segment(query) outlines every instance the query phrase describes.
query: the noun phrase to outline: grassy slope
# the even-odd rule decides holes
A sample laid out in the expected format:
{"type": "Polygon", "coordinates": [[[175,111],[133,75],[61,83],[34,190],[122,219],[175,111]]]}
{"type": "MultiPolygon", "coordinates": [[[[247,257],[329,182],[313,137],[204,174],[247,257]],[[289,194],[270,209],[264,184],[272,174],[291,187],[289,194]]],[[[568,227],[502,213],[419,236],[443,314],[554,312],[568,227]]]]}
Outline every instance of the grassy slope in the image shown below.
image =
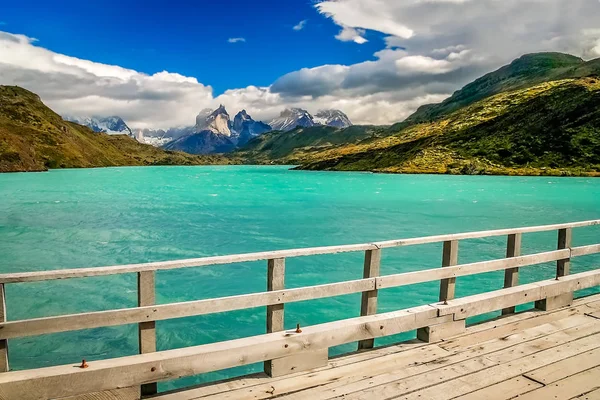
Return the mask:
{"type": "Polygon", "coordinates": [[[598,175],[600,168],[600,80],[596,78],[582,78],[548,82],[529,88],[499,94],[458,110],[444,118],[431,122],[408,126],[395,135],[364,144],[348,145],[314,154],[311,161],[303,165],[301,169],[364,170],[382,172],[421,173],[511,174],[524,175],[548,174],[553,175],[598,175]]]}
{"type": "Polygon", "coordinates": [[[33,171],[41,171],[50,168],[69,168],[137,165],[191,165],[229,163],[229,159],[216,156],[200,157],[178,152],[167,152],[148,145],[141,144],[126,135],[111,135],[95,133],[90,129],[77,124],[63,121],[61,117],[44,105],[37,95],[19,87],[0,86],[0,172],[33,171]]]}
{"type": "Polygon", "coordinates": [[[434,121],[491,96],[504,92],[531,87],[544,82],[572,77],[581,77],[600,72],[600,59],[586,62],[580,58],[560,53],[537,53],[523,56],[498,70],[485,75],[464,87],[442,103],[423,106],[405,121],[389,127],[367,127],[357,126],[340,130],[326,127],[298,128],[289,132],[272,132],[254,139],[237,153],[254,163],[279,163],[298,164],[322,159],[325,152],[335,157],[353,151],[354,147],[363,148],[375,143],[382,148],[397,142],[395,138],[378,140],[401,132],[406,136],[424,136],[423,130],[439,129],[435,124],[429,127],[418,126],[418,124],[434,121]]]}
{"type": "Polygon", "coordinates": [[[511,63],[485,75],[470,83],[439,104],[430,104],[422,106],[405,121],[411,123],[419,123],[431,121],[449,114],[461,108],[483,99],[500,93],[528,87],[545,82],[558,79],[583,77],[589,75],[592,70],[597,69],[599,59],[586,63],[581,58],[561,53],[536,53],[522,56],[511,63]]]}
{"type": "Polygon", "coordinates": [[[314,154],[343,145],[381,137],[387,133],[385,128],[370,126],[353,126],[343,129],[326,126],[318,126],[309,128],[297,128],[287,132],[275,131],[263,134],[250,141],[236,153],[254,163],[269,163],[274,162],[286,164],[294,164],[312,159],[314,154]]]}

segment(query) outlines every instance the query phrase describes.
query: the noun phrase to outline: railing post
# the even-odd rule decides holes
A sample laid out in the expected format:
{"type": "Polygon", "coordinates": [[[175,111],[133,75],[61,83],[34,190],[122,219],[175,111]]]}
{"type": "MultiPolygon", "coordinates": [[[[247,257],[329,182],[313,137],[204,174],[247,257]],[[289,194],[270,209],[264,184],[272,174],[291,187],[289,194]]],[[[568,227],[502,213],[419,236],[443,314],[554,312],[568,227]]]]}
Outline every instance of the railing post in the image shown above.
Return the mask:
{"type": "MultiPolygon", "coordinates": [[[[272,377],[276,377],[324,366],[328,364],[328,349],[309,350],[296,355],[265,361],[264,366],[265,373],[272,377]]],[[[285,289],[285,258],[279,258],[277,259],[269,259],[267,265],[267,291],[275,291],[285,289]]],[[[266,326],[267,333],[271,333],[284,331],[284,304],[267,305],[266,326]]]]}
{"type": "MultiPolygon", "coordinates": [[[[283,290],[285,287],[285,259],[281,258],[282,259],[268,259],[267,285],[267,291],[283,290]]],[[[284,330],[284,304],[273,305],[267,306],[267,317],[266,321],[267,329],[267,333],[282,331],[284,330]]],[[[265,365],[268,363],[271,361],[267,361],[265,365]]]]}
{"type": "MultiPolygon", "coordinates": [[[[571,305],[573,301],[573,292],[569,292],[561,295],[546,298],[535,302],[535,307],[544,311],[548,311],[571,305]]],[[[567,249],[571,247],[572,243],[572,227],[558,230],[558,242],[557,249],[567,249]]],[[[570,258],[557,260],[556,278],[557,278],[569,275],[570,271],[570,258]]]]}
{"type": "MultiPolygon", "coordinates": [[[[8,347],[8,342],[5,338],[4,340],[0,340],[0,372],[9,372],[8,347]]],[[[3,283],[0,283],[0,322],[6,322],[6,308],[5,287],[3,283]]]]}
{"type": "MultiPolygon", "coordinates": [[[[466,327],[464,318],[421,328],[417,330],[417,339],[428,342],[435,342],[462,333],[466,327]]],[[[446,267],[458,265],[458,258],[459,240],[451,240],[443,243],[442,267],[446,267]]],[[[449,278],[440,280],[440,286],[439,301],[445,303],[450,300],[454,299],[455,295],[456,278],[449,278]]]]}
{"type": "MultiPolygon", "coordinates": [[[[375,249],[373,250],[366,250],[365,254],[364,265],[363,278],[374,278],[380,276],[381,250],[379,249],[375,249]]],[[[361,303],[361,316],[373,315],[377,313],[377,299],[378,291],[375,287],[373,291],[363,292],[361,303]]],[[[358,342],[358,350],[369,349],[374,348],[374,339],[366,339],[358,342]]]]}
{"type": "MultiPolygon", "coordinates": [[[[156,301],[155,286],[155,271],[138,272],[138,306],[145,306],[154,305],[156,301]]],[[[156,343],[156,325],[155,321],[146,321],[138,324],[139,338],[139,353],[142,354],[156,352],[157,348],[156,343]]],[[[152,395],[157,393],[157,382],[141,385],[141,393],[143,396],[152,395]]]]}
{"type": "MultiPolygon", "coordinates": [[[[517,233],[508,235],[506,257],[509,258],[518,257],[521,255],[522,233],[517,233]]],[[[513,287],[518,285],[519,279],[519,267],[509,268],[505,270],[504,284],[504,288],[508,288],[513,287]]],[[[506,315],[511,314],[515,312],[515,308],[514,306],[508,307],[502,310],[502,315],[506,315]]]]}
{"type": "MultiPolygon", "coordinates": [[[[458,264],[458,246],[459,242],[455,240],[444,242],[443,247],[442,267],[454,266],[458,264]]],[[[454,299],[455,293],[456,278],[450,278],[441,280],[439,302],[445,302],[454,299]]]]}

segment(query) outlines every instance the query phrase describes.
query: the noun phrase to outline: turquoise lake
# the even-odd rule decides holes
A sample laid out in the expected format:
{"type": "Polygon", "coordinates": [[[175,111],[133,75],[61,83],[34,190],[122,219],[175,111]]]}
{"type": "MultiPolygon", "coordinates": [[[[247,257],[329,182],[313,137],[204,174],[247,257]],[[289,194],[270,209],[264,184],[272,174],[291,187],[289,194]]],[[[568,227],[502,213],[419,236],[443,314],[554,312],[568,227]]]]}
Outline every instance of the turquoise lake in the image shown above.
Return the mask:
{"type": "MultiPolygon", "coordinates": [[[[292,248],[358,243],[450,233],[600,219],[600,179],[586,178],[401,175],[291,171],[281,166],[222,166],[216,167],[140,167],[68,170],[0,175],[0,273],[113,265],[292,248]]],[[[137,299],[136,275],[127,275],[7,285],[7,312],[9,320],[136,306],[137,299]]],[[[9,340],[9,355],[12,369],[23,369],[137,354],[137,326],[129,325],[9,340]]],[[[193,300],[264,291],[266,287],[266,261],[157,272],[157,299],[159,303],[193,300]]],[[[265,333],[265,308],[157,322],[159,349],[170,349],[265,333]]],[[[296,287],[362,278],[363,253],[355,253],[287,259],[286,287],[296,287]]],[[[286,326],[308,325],[357,316],[360,310],[360,294],[286,305],[286,326]]],[[[441,244],[383,250],[382,275],[440,267],[441,244]]],[[[378,311],[385,312],[438,301],[438,282],[380,291],[378,311]]],[[[505,257],[506,237],[462,241],[458,261],[464,263],[505,257]]],[[[503,271],[457,279],[457,297],[502,288],[503,271]]],[[[160,384],[161,390],[262,370],[261,363],[160,384]]],[[[523,255],[556,248],[556,232],[526,234],[523,239],[523,255]]],[[[555,263],[523,268],[520,276],[523,283],[554,277],[555,263]]],[[[576,246],[600,242],[600,227],[575,229],[573,239],[576,246]]],[[[580,272],[600,266],[600,256],[587,256],[572,260],[572,273],[580,272]]],[[[375,341],[377,345],[414,337],[414,331],[398,336],[375,341]]],[[[355,350],[356,343],[331,349],[331,355],[355,350]]]]}

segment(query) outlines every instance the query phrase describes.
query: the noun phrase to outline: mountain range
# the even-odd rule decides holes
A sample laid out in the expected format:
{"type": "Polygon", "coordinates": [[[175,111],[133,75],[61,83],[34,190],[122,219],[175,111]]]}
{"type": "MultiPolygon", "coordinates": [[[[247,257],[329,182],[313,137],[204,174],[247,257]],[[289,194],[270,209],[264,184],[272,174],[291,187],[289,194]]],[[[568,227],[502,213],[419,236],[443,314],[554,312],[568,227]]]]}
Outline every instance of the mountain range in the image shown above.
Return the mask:
{"type": "Polygon", "coordinates": [[[184,151],[193,154],[227,153],[242,147],[251,140],[267,132],[275,130],[287,132],[297,127],[330,126],[347,127],[352,125],[346,114],[338,110],[329,110],[321,111],[316,115],[320,117],[315,118],[305,110],[294,108],[284,110],[279,117],[267,124],[260,121],[256,121],[244,110],[238,112],[232,121],[224,105],[220,105],[216,110],[206,109],[201,111],[196,118],[196,123],[193,128],[188,128],[186,133],[173,140],[163,144],[164,149],[184,151]]]}
{"type": "Polygon", "coordinates": [[[237,163],[296,164],[298,169],[417,173],[531,175],[573,175],[600,176],[600,59],[585,61],[580,58],[560,53],[538,53],[523,56],[509,64],[470,83],[441,103],[422,106],[406,120],[390,126],[346,126],[349,122],[343,113],[333,110],[320,112],[313,116],[301,109],[286,109],[269,124],[253,120],[243,109],[232,120],[224,107],[200,112],[193,126],[160,130],[133,131],[134,135],[153,138],[166,148],[198,153],[231,152],[225,156],[194,156],[182,152],[166,151],[139,143],[128,136],[126,125],[119,117],[78,119],[83,123],[92,125],[97,131],[63,119],[45,106],[37,95],[19,87],[0,85],[0,171],[30,171],[54,168],[130,165],[237,163]]]}
{"type": "Polygon", "coordinates": [[[509,64],[472,82],[441,103],[423,106],[405,121],[379,131],[371,137],[350,143],[309,151],[312,147],[296,148],[279,162],[283,163],[295,158],[300,165],[299,169],[323,170],[366,171],[396,173],[502,174],[509,175],[600,175],[600,59],[585,61],[580,58],[560,53],[538,53],[523,56],[509,64]]]}
{"type": "Polygon", "coordinates": [[[226,153],[243,146],[250,140],[266,132],[274,130],[289,131],[297,127],[329,126],[342,129],[352,125],[350,120],[341,110],[321,110],[313,117],[308,111],[298,108],[291,108],[283,110],[279,117],[274,119],[268,124],[260,121],[256,121],[244,110],[239,111],[232,120],[224,106],[220,105],[217,109],[203,109],[196,117],[196,122],[194,126],[173,128],[167,130],[157,129],[137,129],[133,131],[129,128],[122,118],[115,116],[103,118],[99,117],[80,117],[64,116],[65,120],[77,123],[88,127],[97,132],[112,134],[125,134],[135,138],[140,142],[172,150],[179,150],[194,154],[226,153]]]}

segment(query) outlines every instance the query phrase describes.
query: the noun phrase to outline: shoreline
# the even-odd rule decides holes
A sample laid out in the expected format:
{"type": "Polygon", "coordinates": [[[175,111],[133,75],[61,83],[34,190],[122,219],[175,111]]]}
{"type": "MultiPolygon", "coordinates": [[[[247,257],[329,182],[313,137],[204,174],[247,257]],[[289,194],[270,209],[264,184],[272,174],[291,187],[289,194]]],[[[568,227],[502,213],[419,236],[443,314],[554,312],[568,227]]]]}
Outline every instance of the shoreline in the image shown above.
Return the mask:
{"type": "Polygon", "coordinates": [[[83,167],[59,168],[51,168],[43,170],[26,170],[0,171],[0,174],[27,173],[39,173],[64,170],[100,169],[115,168],[123,168],[132,167],[136,168],[157,167],[230,167],[239,166],[270,167],[268,166],[290,167],[289,170],[298,171],[326,172],[363,173],[395,175],[438,175],[461,176],[495,176],[518,177],[547,177],[580,178],[600,178],[600,171],[573,171],[561,169],[540,169],[540,168],[524,170],[513,169],[484,171],[480,173],[455,173],[450,171],[420,170],[403,171],[377,170],[352,170],[330,169],[318,169],[304,168],[300,165],[279,163],[271,163],[267,164],[263,163],[234,163],[230,164],[204,164],[192,165],[188,164],[176,165],[126,165],[83,167]]]}

